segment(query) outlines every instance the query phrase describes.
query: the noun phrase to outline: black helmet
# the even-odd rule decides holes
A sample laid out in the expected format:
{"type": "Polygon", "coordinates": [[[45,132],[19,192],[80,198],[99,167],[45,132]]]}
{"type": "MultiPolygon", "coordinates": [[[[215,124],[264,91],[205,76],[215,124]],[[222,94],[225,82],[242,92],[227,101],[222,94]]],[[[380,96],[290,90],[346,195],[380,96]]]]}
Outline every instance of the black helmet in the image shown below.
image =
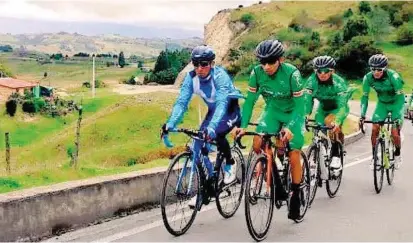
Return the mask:
{"type": "Polygon", "coordinates": [[[266,40],[262,42],[257,46],[256,50],[256,54],[257,58],[261,60],[264,59],[277,59],[283,56],[284,52],[284,48],[281,42],[277,40],[266,40]]]}
{"type": "Polygon", "coordinates": [[[319,56],[313,59],[313,65],[315,69],[324,68],[330,68],[334,69],[336,64],[336,61],[330,56],[319,56]]]}
{"type": "Polygon", "coordinates": [[[388,64],[388,59],[385,55],[381,54],[377,54],[370,57],[368,63],[370,67],[379,68],[383,68],[387,66],[388,64]]]}
{"type": "Polygon", "coordinates": [[[200,62],[201,61],[213,61],[215,58],[215,54],[212,48],[206,45],[202,45],[194,48],[192,51],[191,57],[192,61],[200,62]]]}

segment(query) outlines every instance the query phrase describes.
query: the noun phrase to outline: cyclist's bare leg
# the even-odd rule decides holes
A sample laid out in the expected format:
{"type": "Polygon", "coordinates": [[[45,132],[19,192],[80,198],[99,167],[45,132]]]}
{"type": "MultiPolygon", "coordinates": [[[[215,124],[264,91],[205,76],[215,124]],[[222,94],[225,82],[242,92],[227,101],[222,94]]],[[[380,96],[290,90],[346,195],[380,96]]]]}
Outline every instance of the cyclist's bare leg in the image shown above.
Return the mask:
{"type": "Polygon", "coordinates": [[[399,156],[400,155],[401,143],[400,133],[400,129],[396,127],[393,127],[391,133],[392,133],[392,137],[394,142],[394,144],[396,148],[395,156],[399,156]]]}
{"type": "Polygon", "coordinates": [[[379,134],[380,126],[379,124],[373,124],[372,127],[371,142],[373,149],[375,145],[376,144],[377,138],[379,134]]]}
{"type": "Polygon", "coordinates": [[[300,184],[302,180],[302,176],[303,170],[301,163],[301,154],[300,150],[293,150],[289,152],[289,156],[291,165],[291,169],[292,183],[298,185],[300,184]]]}

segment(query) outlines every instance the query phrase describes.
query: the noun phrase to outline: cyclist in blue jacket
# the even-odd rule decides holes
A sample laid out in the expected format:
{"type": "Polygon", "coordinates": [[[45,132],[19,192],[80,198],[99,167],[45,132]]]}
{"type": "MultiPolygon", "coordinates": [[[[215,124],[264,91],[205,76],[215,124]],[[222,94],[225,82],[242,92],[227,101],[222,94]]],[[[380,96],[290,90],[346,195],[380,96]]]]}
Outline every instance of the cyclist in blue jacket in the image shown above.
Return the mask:
{"type": "MultiPolygon", "coordinates": [[[[208,111],[204,120],[200,128],[209,139],[216,140],[217,144],[217,149],[223,153],[226,163],[224,170],[224,183],[228,184],[236,179],[236,164],[231,154],[229,142],[227,141],[226,136],[235,126],[240,126],[241,117],[238,99],[243,97],[240,91],[235,88],[231,79],[225,70],[221,67],[214,65],[215,54],[212,48],[208,46],[202,45],[194,48],[191,55],[191,59],[195,70],[188,72],[185,78],[178,97],[168,121],[162,126],[162,135],[167,134],[169,129],[174,129],[183,116],[187,109],[193,94],[199,95],[208,107],[208,111]]],[[[196,140],[194,144],[198,149],[193,148],[196,152],[200,148],[201,142],[196,140]]],[[[196,196],[190,201],[189,206],[194,206],[196,202],[196,196]]]]}

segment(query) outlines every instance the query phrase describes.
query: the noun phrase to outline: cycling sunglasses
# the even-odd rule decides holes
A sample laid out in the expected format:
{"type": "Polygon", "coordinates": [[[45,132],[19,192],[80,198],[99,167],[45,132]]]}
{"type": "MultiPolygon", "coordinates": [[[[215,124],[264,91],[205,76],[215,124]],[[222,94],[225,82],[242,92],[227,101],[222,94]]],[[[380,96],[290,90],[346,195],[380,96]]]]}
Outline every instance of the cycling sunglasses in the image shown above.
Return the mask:
{"type": "Polygon", "coordinates": [[[317,69],[317,73],[321,74],[325,74],[330,72],[334,70],[333,69],[327,68],[319,68],[321,69],[317,69]]]}
{"type": "Polygon", "coordinates": [[[273,65],[279,60],[277,59],[261,59],[260,62],[260,64],[265,66],[266,64],[273,65]]]}
{"type": "Polygon", "coordinates": [[[193,61],[192,63],[195,68],[196,66],[196,68],[200,66],[202,67],[206,67],[210,65],[211,63],[208,61],[199,61],[201,62],[197,61],[193,61]]]}
{"type": "Polygon", "coordinates": [[[381,68],[371,67],[371,69],[370,67],[371,71],[376,72],[374,71],[382,72],[386,69],[385,68],[381,68]]]}

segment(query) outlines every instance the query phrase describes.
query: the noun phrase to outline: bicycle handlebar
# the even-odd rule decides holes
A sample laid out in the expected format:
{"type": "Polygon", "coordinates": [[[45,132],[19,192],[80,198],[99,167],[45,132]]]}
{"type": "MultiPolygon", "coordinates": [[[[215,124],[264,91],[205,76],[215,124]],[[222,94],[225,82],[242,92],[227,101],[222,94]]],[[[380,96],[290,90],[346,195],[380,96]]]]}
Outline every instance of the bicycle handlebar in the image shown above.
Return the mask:
{"type": "Polygon", "coordinates": [[[245,149],[247,147],[243,145],[242,145],[241,141],[242,137],[247,136],[254,136],[271,137],[279,137],[285,134],[284,133],[282,130],[281,132],[277,133],[264,133],[250,132],[246,132],[242,135],[236,137],[236,142],[241,149],[245,149]]]}
{"type": "MultiPolygon", "coordinates": [[[[203,137],[203,131],[197,130],[188,129],[182,128],[175,128],[177,129],[172,129],[168,131],[168,133],[171,132],[180,133],[184,133],[189,136],[195,139],[206,141],[207,139],[203,137]]],[[[164,134],[162,137],[162,139],[164,143],[168,148],[172,148],[174,146],[172,142],[169,139],[168,134],[164,134]]],[[[215,143],[211,142],[208,143],[215,145],[215,143]]]]}

